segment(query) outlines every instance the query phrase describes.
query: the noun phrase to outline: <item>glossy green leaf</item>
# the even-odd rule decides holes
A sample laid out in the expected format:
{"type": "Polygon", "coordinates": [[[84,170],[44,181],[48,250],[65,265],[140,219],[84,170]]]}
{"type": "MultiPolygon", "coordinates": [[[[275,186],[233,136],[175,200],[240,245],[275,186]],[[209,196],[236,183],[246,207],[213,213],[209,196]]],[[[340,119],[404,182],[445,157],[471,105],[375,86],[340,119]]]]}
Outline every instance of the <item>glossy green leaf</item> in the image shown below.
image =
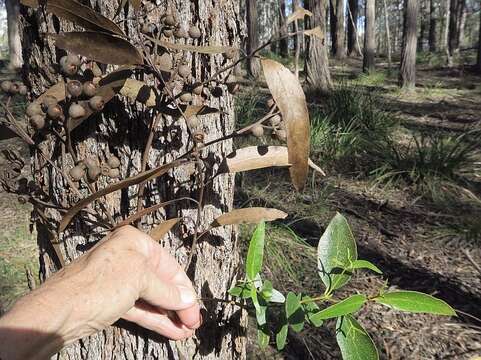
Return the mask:
{"type": "Polygon", "coordinates": [[[241,284],[229,289],[228,293],[231,295],[235,297],[239,297],[243,299],[247,299],[251,297],[251,288],[249,284],[241,284]]]}
{"type": "Polygon", "coordinates": [[[256,228],[251,239],[248,251],[246,262],[246,275],[249,280],[254,280],[257,274],[259,274],[262,268],[262,264],[264,251],[265,233],[265,223],[261,222],[256,228]]]}
{"type": "Polygon", "coordinates": [[[368,269],[373,271],[379,274],[382,274],[382,272],[377,266],[370,262],[366,260],[354,260],[351,267],[353,269],[368,269]]]}
{"type": "Polygon", "coordinates": [[[303,303],[303,307],[307,318],[312,325],[316,327],[319,327],[323,324],[323,320],[312,319],[312,315],[313,317],[320,309],[318,305],[313,301],[312,302],[312,298],[308,296],[304,296],[302,299],[303,303]]]}
{"type": "Polygon", "coordinates": [[[338,213],[331,221],[321,238],[318,245],[318,266],[321,279],[327,288],[331,291],[339,288],[346,284],[351,279],[351,274],[343,269],[348,269],[351,263],[357,260],[357,247],[352,233],[347,221],[341,214],[338,213]]]}
{"type": "Polygon", "coordinates": [[[365,295],[356,294],[358,295],[353,295],[348,298],[343,300],[324,309],[311,316],[310,320],[318,324],[321,320],[324,320],[349,314],[356,312],[364,305],[367,300],[365,295]]]}
{"type": "Polygon", "coordinates": [[[285,299],[284,295],[277,290],[275,289],[273,289],[272,292],[272,294],[269,300],[269,302],[276,303],[284,303],[285,301],[285,299]]]}
{"type": "Polygon", "coordinates": [[[379,355],[377,349],[372,339],[362,326],[350,315],[348,315],[338,318],[336,326],[336,339],[342,355],[342,360],[379,360],[379,355]]]}
{"type": "Polygon", "coordinates": [[[264,299],[268,301],[269,301],[272,295],[273,291],[273,286],[271,281],[267,280],[265,280],[263,285],[261,289],[261,294],[264,299]]]}
{"type": "Polygon", "coordinates": [[[265,349],[269,344],[270,337],[266,326],[261,326],[263,327],[259,327],[257,331],[258,339],[258,343],[261,349],[265,349]]]}
{"type": "Polygon", "coordinates": [[[297,295],[292,292],[288,292],[285,304],[286,317],[289,324],[294,331],[298,332],[302,330],[304,325],[305,316],[304,315],[304,310],[300,302],[301,296],[297,295]]]}
{"type": "Polygon", "coordinates": [[[256,316],[257,322],[259,326],[265,325],[267,323],[266,316],[267,308],[267,304],[263,298],[258,296],[256,289],[254,287],[252,288],[251,289],[251,298],[256,311],[256,316]]]}
{"type": "Polygon", "coordinates": [[[434,297],[430,295],[414,291],[396,291],[392,292],[386,293],[374,299],[377,302],[397,310],[415,313],[426,313],[451,316],[456,316],[455,310],[443,300],[434,297]]]}
{"type": "Polygon", "coordinates": [[[276,342],[277,350],[279,350],[280,351],[284,349],[286,343],[288,332],[288,324],[286,323],[284,324],[283,324],[280,330],[276,335],[276,342]]]}

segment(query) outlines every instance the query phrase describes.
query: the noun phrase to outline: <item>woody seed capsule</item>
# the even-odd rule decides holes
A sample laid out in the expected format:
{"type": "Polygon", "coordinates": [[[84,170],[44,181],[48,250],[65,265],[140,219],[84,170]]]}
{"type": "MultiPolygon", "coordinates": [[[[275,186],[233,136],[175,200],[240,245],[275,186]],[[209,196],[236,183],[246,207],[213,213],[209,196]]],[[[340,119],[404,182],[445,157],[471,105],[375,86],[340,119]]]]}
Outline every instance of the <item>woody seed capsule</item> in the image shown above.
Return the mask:
{"type": "Polygon", "coordinates": [[[82,179],[85,174],[85,172],[84,167],[80,165],[77,165],[71,169],[69,173],[72,179],[76,181],[82,179]]]}
{"type": "Polygon", "coordinates": [[[29,104],[26,110],[26,114],[30,117],[32,117],[36,115],[40,115],[43,114],[42,108],[40,104],[34,102],[29,104]]]}
{"type": "Polygon", "coordinates": [[[77,80],[72,80],[67,83],[67,90],[71,97],[75,98],[79,97],[82,93],[82,84],[77,80]]]}
{"type": "Polygon", "coordinates": [[[7,92],[9,92],[12,85],[12,82],[7,80],[8,81],[5,81],[1,82],[0,86],[2,91],[7,92]]]}
{"type": "Polygon", "coordinates": [[[45,117],[42,115],[37,115],[39,114],[32,116],[30,120],[30,123],[33,128],[37,130],[43,129],[45,126],[45,117]]]}
{"type": "Polygon", "coordinates": [[[92,82],[88,81],[83,84],[83,92],[87,97],[91,97],[95,96],[97,88],[92,82]]]}
{"type": "Polygon", "coordinates": [[[264,130],[262,126],[263,125],[256,125],[252,127],[251,130],[252,135],[259,138],[263,136],[264,134],[264,130]]]}
{"type": "Polygon", "coordinates": [[[188,32],[190,36],[190,37],[196,39],[201,37],[201,32],[200,30],[197,26],[193,25],[191,26],[190,27],[188,32]]]}
{"type": "Polygon", "coordinates": [[[113,168],[118,168],[120,165],[120,160],[115,156],[111,156],[107,159],[107,163],[110,168],[115,169],[113,168]]]}
{"type": "Polygon", "coordinates": [[[178,72],[181,77],[186,78],[191,74],[191,70],[189,66],[185,64],[181,65],[180,65],[178,69],[178,72]]]}
{"type": "Polygon", "coordinates": [[[101,96],[93,96],[89,101],[89,105],[92,109],[96,111],[100,111],[104,108],[105,104],[105,102],[101,96]]]}
{"type": "Polygon", "coordinates": [[[173,15],[168,15],[164,17],[163,21],[165,25],[170,26],[175,26],[177,23],[173,15]]]}
{"type": "Polygon", "coordinates": [[[47,112],[48,116],[52,119],[57,119],[61,116],[63,112],[61,107],[57,104],[53,104],[48,107],[47,112]]]}
{"type": "Polygon", "coordinates": [[[72,104],[69,109],[69,116],[73,118],[78,118],[82,117],[86,115],[86,111],[81,105],[77,104],[72,104]]]}

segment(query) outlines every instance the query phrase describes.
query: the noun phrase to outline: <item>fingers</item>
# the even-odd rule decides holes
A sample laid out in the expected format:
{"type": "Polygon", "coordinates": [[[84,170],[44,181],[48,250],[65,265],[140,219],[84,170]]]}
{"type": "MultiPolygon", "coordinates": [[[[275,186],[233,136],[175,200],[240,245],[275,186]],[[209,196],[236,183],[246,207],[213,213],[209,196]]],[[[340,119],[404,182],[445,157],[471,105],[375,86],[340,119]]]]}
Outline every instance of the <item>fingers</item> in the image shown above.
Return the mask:
{"type": "Polygon", "coordinates": [[[124,319],[135,323],[141,326],[173,340],[182,340],[192,336],[194,331],[194,330],[188,328],[183,324],[168,317],[167,313],[165,311],[159,310],[148,304],[142,303],[138,303],[123,316],[124,319]]]}

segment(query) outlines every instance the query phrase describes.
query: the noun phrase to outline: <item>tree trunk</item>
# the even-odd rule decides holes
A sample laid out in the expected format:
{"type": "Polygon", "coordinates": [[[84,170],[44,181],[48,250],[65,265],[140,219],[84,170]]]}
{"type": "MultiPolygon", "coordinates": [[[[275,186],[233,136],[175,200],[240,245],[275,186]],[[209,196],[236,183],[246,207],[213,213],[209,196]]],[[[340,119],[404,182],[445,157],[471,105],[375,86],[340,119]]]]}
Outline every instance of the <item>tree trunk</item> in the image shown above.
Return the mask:
{"type": "Polygon", "coordinates": [[[347,41],[348,55],[351,56],[360,56],[360,50],[358,46],[358,34],[357,30],[358,14],[359,9],[358,0],[349,0],[349,7],[348,28],[348,37],[347,41]]]}
{"type": "MultiPolygon", "coordinates": [[[[306,38],[307,42],[306,53],[306,59],[305,63],[307,83],[311,90],[317,91],[326,92],[332,87],[328,61],[328,52],[325,41],[326,40],[313,36],[306,38]]],[[[327,5],[325,0],[305,0],[305,7],[312,12],[313,16],[309,18],[306,18],[306,28],[311,29],[319,26],[324,35],[326,31],[326,21],[327,5]]]]}
{"type": "Polygon", "coordinates": [[[424,39],[426,31],[426,25],[425,14],[426,10],[425,5],[426,5],[425,0],[419,0],[420,2],[420,30],[418,40],[418,44],[417,46],[418,50],[422,52],[424,49],[424,39]]]}
{"type": "MultiPolygon", "coordinates": [[[[247,38],[247,53],[250,54],[259,47],[259,43],[258,37],[257,14],[257,0],[246,0],[246,20],[248,33],[247,38]]],[[[247,61],[247,66],[248,74],[254,78],[258,78],[260,74],[260,61],[258,57],[250,57],[247,61]]]]}
{"type": "Polygon", "coordinates": [[[417,26],[418,4],[418,0],[405,0],[404,23],[403,45],[399,77],[399,84],[403,89],[411,90],[415,88],[416,74],[416,64],[417,26]]]}
{"type": "Polygon", "coordinates": [[[456,0],[446,0],[446,9],[444,29],[444,49],[446,54],[446,58],[447,66],[450,67],[453,65],[452,62],[452,55],[450,47],[450,41],[449,41],[451,22],[451,7],[452,3],[456,0]]]}
{"type": "Polygon", "coordinates": [[[429,27],[429,36],[428,40],[429,44],[429,51],[434,53],[437,49],[436,38],[436,32],[437,18],[435,12],[436,11],[435,4],[435,0],[430,0],[430,6],[429,27]]]}
{"type": "Polygon", "coordinates": [[[286,36],[288,32],[286,21],[286,1],[284,0],[279,0],[279,12],[280,10],[279,22],[280,34],[283,38],[279,42],[279,46],[280,56],[286,58],[289,56],[288,39],[286,36]]]}
{"type": "MultiPolygon", "coordinates": [[[[76,343],[61,351],[57,359],[79,360],[92,359],[245,359],[246,314],[236,306],[205,301],[204,325],[196,333],[195,338],[180,342],[169,341],[146,330],[125,322],[120,322],[104,331],[76,343]]],[[[140,173],[142,154],[150,126],[153,122],[152,111],[140,105],[126,105],[115,97],[107,106],[102,115],[94,116],[72,132],[72,144],[80,159],[91,157],[104,161],[112,153],[121,159],[120,171],[122,179],[140,173]]],[[[74,29],[71,24],[49,15],[45,18],[42,11],[21,7],[22,41],[24,52],[24,80],[30,87],[32,94],[37,96],[60,79],[54,68],[64,53],[53,46],[53,42],[43,34],[74,29]]],[[[236,229],[231,227],[221,228],[198,244],[188,273],[202,298],[223,298],[235,280],[239,257],[236,229]]],[[[203,35],[199,42],[205,44],[239,46],[239,37],[242,32],[237,2],[233,0],[218,2],[199,0],[195,5],[181,0],[169,1],[169,5],[184,24],[196,23],[203,35]]],[[[183,225],[162,240],[162,244],[185,266],[190,252],[187,240],[191,237],[198,209],[189,202],[177,202],[171,206],[142,218],[141,229],[147,230],[164,219],[178,217],[186,219],[183,225]]],[[[147,168],[153,168],[171,161],[186,151],[189,143],[185,122],[163,114],[155,131],[153,145],[147,160],[147,168]]],[[[173,169],[167,175],[145,184],[144,207],[184,196],[198,197],[199,188],[192,183],[192,170],[185,166],[173,169]]],[[[32,155],[32,169],[38,185],[48,194],[50,202],[66,206],[74,204],[78,199],[60,175],[45,162],[35,149],[32,155]]],[[[201,229],[215,217],[232,209],[234,177],[230,175],[221,175],[206,184],[201,229]]],[[[61,252],[67,263],[77,257],[103,236],[97,227],[77,216],[68,229],[60,235],[61,252]]],[[[207,141],[232,132],[234,128],[233,99],[225,90],[222,98],[209,98],[207,105],[219,108],[220,113],[203,116],[201,120],[207,141]]],[[[136,193],[138,186],[131,187],[108,195],[101,201],[117,222],[137,210],[136,193]]],[[[185,54],[175,53],[175,60],[191,62],[195,81],[200,81],[209,77],[226,63],[222,55],[210,56],[192,53],[185,54]]],[[[38,242],[40,248],[41,276],[44,280],[59,269],[45,227],[37,220],[38,242]]],[[[54,137],[47,136],[39,145],[58,167],[68,171],[73,165],[72,155],[58,150],[60,146],[54,137]]],[[[203,150],[202,157],[217,161],[232,150],[232,142],[226,141],[203,150]]],[[[118,5],[116,0],[96,1],[94,9],[112,19],[118,5]]],[[[157,25],[166,7],[166,1],[148,8],[148,20],[157,25]]],[[[121,24],[129,39],[140,39],[135,24],[130,20],[121,24]]],[[[46,209],[47,216],[58,221],[61,214],[51,209],[46,209]]],[[[96,185],[103,187],[114,181],[103,178],[96,185]]],[[[136,18],[131,7],[127,15],[122,11],[120,17],[136,18]]],[[[80,192],[86,197],[89,191],[79,183],[80,192]]],[[[91,208],[104,215],[97,201],[91,208]]]]}
{"type": "Polygon", "coordinates": [[[336,29],[337,25],[336,10],[336,1],[338,0],[327,0],[330,2],[328,3],[329,9],[329,23],[330,27],[331,43],[331,55],[335,55],[336,51],[337,41],[337,36],[336,29]]]}
{"type": "Polygon", "coordinates": [[[481,73],[481,10],[480,13],[479,25],[478,42],[478,46],[477,63],[477,71],[480,75],[481,73]]]}
{"type": "Polygon", "coordinates": [[[375,0],[366,0],[365,11],[365,24],[364,45],[363,68],[363,72],[370,73],[375,70],[375,51],[376,47],[375,34],[375,0]]]}
{"type": "Polygon", "coordinates": [[[465,27],[467,15],[466,0],[462,0],[464,1],[460,1],[459,15],[458,28],[457,34],[458,36],[457,42],[458,46],[458,52],[465,44],[465,27]]]}
{"type": "Polygon", "coordinates": [[[19,19],[19,11],[20,5],[19,0],[5,0],[6,11],[7,15],[8,36],[9,50],[9,68],[15,70],[21,68],[22,64],[22,50],[18,23],[19,19]]]}
{"type": "Polygon", "coordinates": [[[335,38],[335,54],[336,59],[342,60],[346,57],[345,34],[345,4],[344,0],[336,0],[336,10],[335,17],[336,15],[335,30],[336,35],[335,38]]]}
{"type": "MultiPolygon", "coordinates": [[[[294,71],[296,78],[299,78],[299,61],[300,53],[301,37],[299,33],[299,24],[298,20],[295,20],[293,24],[294,33],[296,33],[293,38],[294,38],[295,60],[295,71],[294,71]]],[[[299,9],[299,0],[292,0],[292,11],[294,12],[298,7],[299,9]]]]}
{"type": "Polygon", "coordinates": [[[391,39],[390,32],[389,19],[386,0],[383,0],[383,4],[385,21],[386,40],[387,46],[388,67],[388,72],[390,73],[391,72],[392,64],[392,56],[391,39]]]}

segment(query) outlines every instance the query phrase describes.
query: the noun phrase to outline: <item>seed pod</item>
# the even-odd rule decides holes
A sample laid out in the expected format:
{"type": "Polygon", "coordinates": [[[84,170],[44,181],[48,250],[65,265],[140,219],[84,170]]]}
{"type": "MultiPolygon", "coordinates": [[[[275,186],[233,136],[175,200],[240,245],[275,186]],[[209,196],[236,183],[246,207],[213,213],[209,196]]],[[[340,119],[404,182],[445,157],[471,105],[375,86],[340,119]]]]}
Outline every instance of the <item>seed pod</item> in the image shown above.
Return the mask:
{"type": "Polygon", "coordinates": [[[190,26],[190,27],[188,32],[191,38],[196,39],[201,37],[201,32],[199,28],[196,26],[194,25],[190,26]]]}
{"type": "Polygon", "coordinates": [[[286,140],[287,136],[287,135],[286,131],[281,129],[282,130],[277,130],[275,133],[276,136],[279,140],[284,141],[286,140]]]}
{"type": "Polygon", "coordinates": [[[80,66],[81,64],[81,58],[80,60],[79,56],[72,54],[68,54],[66,58],[66,63],[71,64],[76,66],[80,66]]]}
{"type": "Polygon", "coordinates": [[[182,102],[188,102],[192,101],[192,94],[188,92],[185,92],[181,94],[179,98],[182,102]]]}
{"type": "Polygon", "coordinates": [[[234,59],[236,57],[237,53],[236,49],[228,49],[224,54],[225,58],[230,59],[234,59]]]}
{"type": "Polygon", "coordinates": [[[275,102],[273,98],[271,98],[267,100],[266,104],[269,109],[271,109],[274,105],[275,107],[275,102]]]}
{"type": "Polygon", "coordinates": [[[187,118],[186,122],[189,128],[190,129],[194,129],[198,127],[199,125],[199,121],[198,117],[194,115],[188,118],[187,118]]]}
{"type": "Polygon", "coordinates": [[[89,106],[95,111],[100,111],[104,108],[105,104],[103,97],[99,96],[93,96],[89,101],[89,106]]]}
{"type": "Polygon", "coordinates": [[[108,175],[111,178],[119,178],[120,176],[120,170],[118,168],[114,168],[109,170],[108,175]]]}
{"type": "Polygon", "coordinates": [[[17,83],[12,83],[9,90],[9,93],[13,95],[17,94],[19,91],[19,84],[17,83]]]}
{"type": "Polygon", "coordinates": [[[193,134],[194,141],[197,143],[204,143],[205,135],[205,133],[201,130],[196,130],[193,134]]]}
{"type": "Polygon", "coordinates": [[[58,102],[57,98],[51,95],[46,95],[48,96],[43,97],[42,102],[42,104],[46,110],[47,109],[52,105],[57,105],[58,103],[58,102]]]}
{"type": "Polygon", "coordinates": [[[87,168],[87,177],[89,181],[90,182],[96,182],[101,174],[101,168],[98,166],[92,166],[87,168]]]}
{"type": "Polygon", "coordinates": [[[109,172],[111,169],[110,167],[106,165],[103,165],[100,167],[101,171],[101,175],[106,176],[108,176],[109,172]]]}
{"type": "Polygon", "coordinates": [[[20,87],[19,88],[18,93],[23,96],[27,95],[28,91],[28,90],[27,86],[26,86],[22,84],[18,86],[20,87]]]}
{"type": "Polygon", "coordinates": [[[29,199],[29,197],[25,195],[20,195],[17,199],[20,204],[22,204],[22,205],[27,203],[29,199]]]}
{"type": "Polygon", "coordinates": [[[224,92],[222,88],[223,87],[217,86],[213,88],[211,92],[212,96],[216,98],[219,98],[223,96],[224,92]]]}
{"type": "Polygon", "coordinates": [[[150,23],[144,23],[141,28],[141,32],[145,34],[152,34],[155,29],[155,25],[154,25],[150,23]]]}
{"type": "Polygon", "coordinates": [[[164,28],[163,33],[164,36],[169,38],[173,36],[174,32],[174,30],[172,29],[165,29],[164,28]]]}
{"type": "Polygon", "coordinates": [[[241,86],[237,83],[235,82],[231,82],[227,84],[227,88],[230,94],[235,94],[239,91],[240,87],[241,86]]]}
{"type": "Polygon", "coordinates": [[[170,14],[170,15],[165,16],[163,19],[164,24],[168,26],[176,26],[177,24],[176,20],[174,16],[170,14]]]}
{"type": "Polygon", "coordinates": [[[29,104],[26,110],[26,114],[30,117],[32,117],[36,115],[41,115],[43,114],[42,107],[40,104],[34,102],[29,104]]]}
{"type": "Polygon", "coordinates": [[[75,98],[79,97],[82,93],[82,89],[83,87],[80,81],[76,80],[72,80],[67,83],[67,90],[71,97],[75,98]]]}
{"type": "Polygon", "coordinates": [[[203,90],[203,85],[200,83],[196,83],[198,84],[194,84],[192,88],[192,93],[196,95],[201,95],[203,90]]]}
{"type": "Polygon", "coordinates": [[[97,89],[96,85],[91,82],[92,81],[88,81],[83,84],[83,89],[82,89],[85,96],[90,97],[91,97],[95,96],[97,89]]]}
{"type": "Polygon", "coordinates": [[[115,156],[111,156],[107,159],[107,163],[110,168],[114,169],[119,167],[120,165],[120,160],[115,156]]]}
{"type": "Polygon", "coordinates": [[[48,116],[52,119],[57,119],[61,117],[63,113],[63,111],[61,107],[57,104],[53,104],[48,107],[47,112],[48,116]]]}
{"type": "Polygon", "coordinates": [[[259,138],[263,136],[264,134],[264,130],[262,126],[263,125],[257,124],[259,125],[256,125],[251,128],[251,132],[254,136],[259,138]]]}
{"type": "Polygon", "coordinates": [[[39,130],[43,129],[45,126],[45,117],[42,115],[36,114],[31,117],[30,122],[31,125],[34,129],[39,130]]]}
{"type": "Polygon", "coordinates": [[[188,30],[183,26],[179,26],[174,32],[174,36],[177,38],[183,38],[187,39],[189,37],[188,30]]]}
{"type": "Polygon", "coordinates": [[[76,165],[76,166],[72,168],[69,172],[69,173],[71,177],[74,181],[78,181],[82,179],[83,178],[85,174],[85,170],[83,166],[81,165],[76,165]]]}
{"type": "Polygon", "coordinates": [[[77,104],[71,104],[70,108],[69,109],[69,116],[73,118],[80,118],[86,115],[86,110],[81,105],[77,104]]]}
{"type": "Polygon", "coordinates": [[[186,65],[187,64],[183,64],[178,67],[178,73],[181,77],[185,79],[186,78],[191,74],[191,70],[190,66],[186,65]]]}
{"type": "Polygon", "coordinates": [[[159,69],[160,70],[165,71],[167,72],[171,70],[173,66],[173,63],[171,55],[169,53],[165,52],[156,59],[156,65],[159,69]]]}
{"type": "Polygon", "coordinates": [[[12,85],[12,82],[7,80],[6,81],[2,81],[0,85],[1,90],[7,93],[9,92],[12,85]]]}
{"type": "Polygon", "coordinates": [[[88,157],[84,159],[83,159],[82,163],[86,168],[93,167],[98,167],[98,160],[92,157],[88,157]]]}
{"type": "Polygon", "coordinates": [[[278,126],[282,120],[281,116],[278,114],[273,116],[269,119],[270,124],[274,127],[278,126]]]}

